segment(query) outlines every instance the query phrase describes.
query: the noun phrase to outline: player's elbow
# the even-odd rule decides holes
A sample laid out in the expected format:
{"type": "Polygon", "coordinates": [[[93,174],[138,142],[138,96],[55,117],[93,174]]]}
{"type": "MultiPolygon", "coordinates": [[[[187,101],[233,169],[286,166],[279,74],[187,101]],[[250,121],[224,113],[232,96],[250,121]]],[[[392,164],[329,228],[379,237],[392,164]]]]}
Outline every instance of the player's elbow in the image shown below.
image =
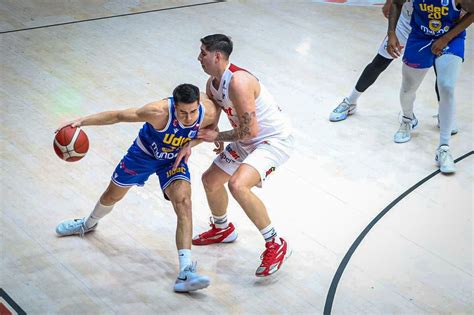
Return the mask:
{"type": "Polygon", "coordinates": [[[258,134],[258,129],[256,128],[244,128],[240,130],[240,134],[239,136],[240,140],[249,140],[255,138],[258,134]]]}

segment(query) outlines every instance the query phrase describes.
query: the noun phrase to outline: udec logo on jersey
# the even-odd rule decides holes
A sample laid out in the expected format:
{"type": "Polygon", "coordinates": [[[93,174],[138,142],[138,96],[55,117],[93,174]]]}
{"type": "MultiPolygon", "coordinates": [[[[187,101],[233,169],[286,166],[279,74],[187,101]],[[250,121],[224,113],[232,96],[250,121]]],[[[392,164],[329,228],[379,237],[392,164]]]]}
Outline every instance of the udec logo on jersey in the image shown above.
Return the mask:
{"type": "Polygon", "coordinates": [[[165,134],[163,141],[164,144],[168,144],[175,147],[179,147],[192,140],[188,137],[182,137],[184,136],[177,137],[173,134],[167,134],[169,133],[165,134]]]}
{"type": "Polygon", "coordinates": [[[420,3],[419,6],[421,11],[429,13],[428,14],[428,18],[431,20],[440,20],[442,16],[447,16],[449,12],[449,7],[442,5],[444,6],[439,7],[432,4],[428,5],[425,3],[420,3]]]}

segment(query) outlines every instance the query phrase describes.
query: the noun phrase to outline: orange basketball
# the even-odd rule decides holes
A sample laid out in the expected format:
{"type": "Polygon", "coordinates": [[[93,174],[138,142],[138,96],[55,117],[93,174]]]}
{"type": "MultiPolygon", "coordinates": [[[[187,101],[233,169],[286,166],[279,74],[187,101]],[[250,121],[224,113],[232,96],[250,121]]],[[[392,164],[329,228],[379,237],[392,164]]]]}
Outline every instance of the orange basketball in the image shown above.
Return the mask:
{"type": "Polygon", "coordinates": [[[54,149],[56,154],[62,159],[66,161],[71,162],[77,161],[83,158],[86,154],[89,148],[89,141],[87,136],[85,132],[78,127],[65,126],[56,133],[53,144],[54,149]]]}

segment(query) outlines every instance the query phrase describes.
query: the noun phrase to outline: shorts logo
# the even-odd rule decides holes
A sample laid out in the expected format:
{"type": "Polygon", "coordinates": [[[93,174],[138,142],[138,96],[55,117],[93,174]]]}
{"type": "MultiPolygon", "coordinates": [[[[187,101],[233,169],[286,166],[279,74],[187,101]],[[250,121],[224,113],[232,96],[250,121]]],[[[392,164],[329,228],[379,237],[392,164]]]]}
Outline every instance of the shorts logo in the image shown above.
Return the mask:
{"type": "Polygon", "coordinates": [[[181,173],[186,174],[186,170],[185,167],[179,167],[174,170],[168,170],[166,174],[167,178],[169,178],[177,173],[181,173]]]}
{"type": "Polygon", "coordinates": [[[239,160],[240,158],[240,157],[235,150],[233,150],[228,146],[227,145],[226,149],[232,157],[233,158],[236,160],[239,160]]]}
{"type": "Polygon", "coordinates": [[[275,171],[276,168],[274,167],[272,167],[268,169],[265,174],[265,178],[267,178],[271,173],[275,171]]]}
{"type": "Polygon", "coordinates": [[[235,161],[229,158],[224,154],[226,153],[221,153],[220,155],[220,159],[225,161],[226,163],[231,164],[229,163],[234,163],[235,161]]]}

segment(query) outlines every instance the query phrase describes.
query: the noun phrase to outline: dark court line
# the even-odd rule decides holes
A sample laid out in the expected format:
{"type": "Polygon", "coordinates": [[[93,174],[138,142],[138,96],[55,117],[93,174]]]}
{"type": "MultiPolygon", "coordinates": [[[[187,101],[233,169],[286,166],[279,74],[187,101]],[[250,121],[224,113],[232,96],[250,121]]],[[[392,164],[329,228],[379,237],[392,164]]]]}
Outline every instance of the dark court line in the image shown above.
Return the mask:
{"type": "MultiPolygon", "coordinates": [[[[360,234],[357,238],[353,243],[345,255],[340,264],[334,276],[329,289],[327,296],[323,313],[325,315],[330,315],[336,292],[337,287],[339,282],[346,267],[351,257],[364,238],[380,219],[391,209],[399,202],[408,195],[427,181],[435,176],[440,173],[440,170],[438,169],[411,187],[393,201],[378,214],[368,225],[360,234]]],[[[466,158],[474,153],[474,151],[471,151],[456,159],[455,162],[456,163],[466,158]]]]}
{"type": "Polygon", "coordinates": [[[0,297],[4,299],[8,304],[11,307],[20,315],[26,315],[26,312],[10,297],[1,287],[0,289],[0,297]]]}
{"type": "Polygon", "coordinates": [[[178,9],[205,5],[218,3],[220,2],[225,2],[221,0],[216,0],[218,1],[207,2],[196,4],[185,5],[167,8],[157,9],[137,12],[108,16],[88,19],[61,23],[46,25],[33,27],[20,29],[5,31],[1,31],[0,34],[4,34],[9,33],[25,31],[30,30],[60,26],[80,23],[94,21],[107,19],[119,17],[129,16],[156,12],[163,11],[178,9]]]}

